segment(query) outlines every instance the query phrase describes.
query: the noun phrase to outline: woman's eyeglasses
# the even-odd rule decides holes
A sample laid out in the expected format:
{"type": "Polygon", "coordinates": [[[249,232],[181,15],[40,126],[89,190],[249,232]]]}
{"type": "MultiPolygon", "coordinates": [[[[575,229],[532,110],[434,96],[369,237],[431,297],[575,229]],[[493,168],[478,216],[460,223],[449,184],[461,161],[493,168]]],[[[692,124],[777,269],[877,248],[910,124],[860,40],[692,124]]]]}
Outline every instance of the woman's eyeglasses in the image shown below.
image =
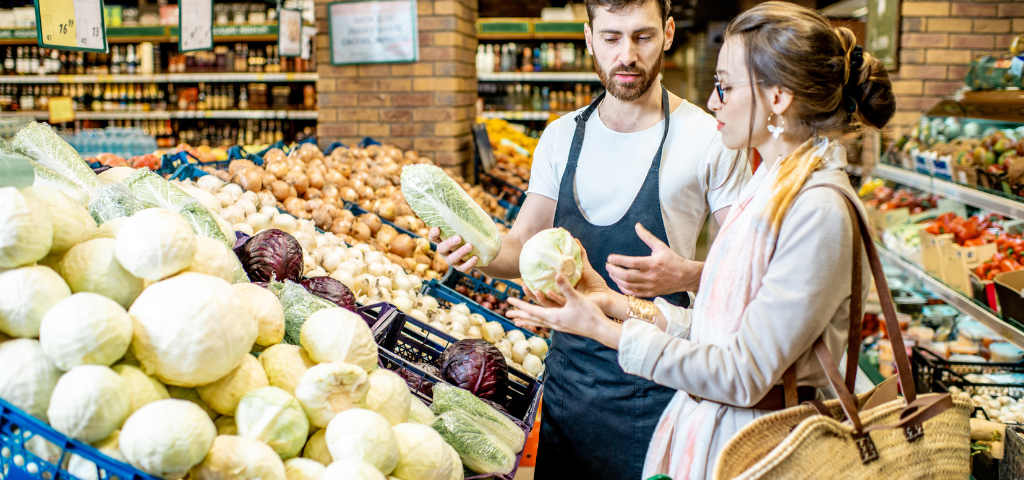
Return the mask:
{"type": "Polygon", "coordinates": [[[721,103],[724,104],[726,101],[726,90],[730,89],[730,85],[738,85],[754,83],[761,83],[761,80],[750,82],[751,81],[743,82],[731,82],[727,84],[720,81],[719,77],[716,74],[714,77],[714,84],[721,103]],[[727,86],[723,89],[723,85],[727,86]]]}

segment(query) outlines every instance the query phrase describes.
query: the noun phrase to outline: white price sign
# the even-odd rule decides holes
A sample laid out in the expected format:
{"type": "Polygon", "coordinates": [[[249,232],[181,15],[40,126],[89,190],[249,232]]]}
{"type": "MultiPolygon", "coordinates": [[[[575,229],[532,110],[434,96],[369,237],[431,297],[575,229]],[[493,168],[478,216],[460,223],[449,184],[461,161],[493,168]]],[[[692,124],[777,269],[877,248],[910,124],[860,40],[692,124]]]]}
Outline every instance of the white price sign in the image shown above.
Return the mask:
{"type": "Polygon", "coordinates": [[[301,59],[305,60],[309,60],[311,56],[312,45],[315,40],[317,32],[316,27],[308,26],[304,26],[302,32],[302,40],[301,59]]]}
{"type": "Polygon", "coordinates": [[[300,10],[286,9],[283,8],[279,10],[278,17],[279,22],[278,39],[279,55],[283,57],[296,57],[300,56],[302,49],[302,14],[300,10]]]}
{"type": "Polygon", "coordinates": [[[179,5],[179,51],[185,52],[189,51],[208,50],[213,49],[213,35],[212,31],[213,21],[213,5],[212,0],[180,0],[179,5]]]}
{"type": "Polygon", "coordinates": [[[416,62],[418,56],[417,8],[415,0],[355,0],[329,4],[329,16],[331,63],[335,65],[378,63],[416,62]]]}

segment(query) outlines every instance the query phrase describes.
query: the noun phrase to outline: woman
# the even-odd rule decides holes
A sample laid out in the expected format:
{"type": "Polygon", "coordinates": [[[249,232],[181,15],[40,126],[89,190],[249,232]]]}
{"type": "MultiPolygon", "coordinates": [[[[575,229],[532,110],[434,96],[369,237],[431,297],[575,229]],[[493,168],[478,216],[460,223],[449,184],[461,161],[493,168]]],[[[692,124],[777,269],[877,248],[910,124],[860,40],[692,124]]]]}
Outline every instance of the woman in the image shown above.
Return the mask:
{"type": "MultiPolygon", "coordinates": [[[[845,149],[830,138],[860,126],[880,128],[893,116],[896,106],[887,73],[879,61],[857,47],[853,33],[845,28],[833,29],[818,12],[793,4],[771,1],[744,12],[729,25],[718,62],[716,88],[707,105],[716,114],[725,147],[755,149],[764,160],[728,216],[708,256],[693,309],[682,309],[657,298],[654,303],[621,295],[608,288],[586,260],[584,276],[574,291],[563,276],[558,278],[559,292],[540,297],[541,307],[510,299],[519,310],[508,313],[522,326],[540,325],[589,337],[619,351],[618,361],[625,371],[679,390],[662,416],[648,449],[643,478],[662,473],[676,480],[711,478],[718,453],[735,433],[757,417],[785,407],[779,382],[792,365],[803,401],[828,383],[810,347],[821,335],[838,363],[845,349],[850,315],[853,221],[844,195],[830,188],[809,188],[818,185],[833,185],[855,195],[845,173],[845,149]],[[621,324],[611,319],[630,319],[621,324]]],[[[863,296],[869,291],[868,261],[862,261],[863,296]]]]}

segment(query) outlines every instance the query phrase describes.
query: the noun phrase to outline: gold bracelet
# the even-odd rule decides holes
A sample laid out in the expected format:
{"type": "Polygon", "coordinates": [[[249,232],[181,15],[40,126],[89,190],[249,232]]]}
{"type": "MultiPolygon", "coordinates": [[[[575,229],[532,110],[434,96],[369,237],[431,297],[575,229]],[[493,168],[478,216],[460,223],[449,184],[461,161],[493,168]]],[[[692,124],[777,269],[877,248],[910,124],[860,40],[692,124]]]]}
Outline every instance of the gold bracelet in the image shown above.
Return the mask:
{"type": "Polygon", "coordinates": [[[657,313],[657,308],[653,302],[637,298],[631,295],[627,295],[628,305],[627,314],[628,318],[632,318],[644,321],[648,323],[654,324],[657,313]]]}

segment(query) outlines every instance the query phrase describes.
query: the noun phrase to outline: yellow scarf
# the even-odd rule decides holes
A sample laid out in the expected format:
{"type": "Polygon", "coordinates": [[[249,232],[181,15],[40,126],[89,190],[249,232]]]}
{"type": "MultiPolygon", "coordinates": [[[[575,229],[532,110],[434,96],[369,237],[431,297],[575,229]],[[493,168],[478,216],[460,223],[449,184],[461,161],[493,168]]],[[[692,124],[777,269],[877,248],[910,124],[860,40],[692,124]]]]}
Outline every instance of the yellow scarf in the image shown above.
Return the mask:
{"type": "Polygon", "coordinates": [[[829,143],[825,141],[824,145],[816,144],[814,137],[805,142],[780,163],[778,173],[772,186],[772,195],[763,213],[769,221],[773,232],[778,233],[785,215],[792,201],[800,191],[810,174],[824,164],[823,160],[828,148],[829,143]]]}

